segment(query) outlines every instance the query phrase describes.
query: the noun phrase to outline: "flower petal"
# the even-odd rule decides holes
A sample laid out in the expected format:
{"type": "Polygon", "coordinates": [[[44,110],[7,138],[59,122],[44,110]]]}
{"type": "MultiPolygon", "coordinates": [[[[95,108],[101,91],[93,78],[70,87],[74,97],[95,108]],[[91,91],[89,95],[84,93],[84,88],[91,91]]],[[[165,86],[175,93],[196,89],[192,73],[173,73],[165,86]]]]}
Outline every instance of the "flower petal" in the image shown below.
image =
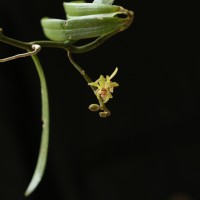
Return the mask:
{"type": "Polygon", "coordinates": [[[116,82],[111,82],[110,84],[110,88],[113,87],[118,87],[120,85],[116,82]]]}
{"type": "Polygon", "coordinates": [[[118,70],[117,66],[114,71],[109,78],[110,80],[115,76],[118,71],[118,70]]]}
{"type": "Polygon", "coordinates": [[[103,87],[105,86],[105,79],[103,75],[102,74],[98,80],[100,86],[103,87]]]}
{"type": "Polygon", "coordinates": [[[95,82],[90,82],[92,83],[88,83],[88,85],[93,86],[99,88],[99,84],[95,82]]]}

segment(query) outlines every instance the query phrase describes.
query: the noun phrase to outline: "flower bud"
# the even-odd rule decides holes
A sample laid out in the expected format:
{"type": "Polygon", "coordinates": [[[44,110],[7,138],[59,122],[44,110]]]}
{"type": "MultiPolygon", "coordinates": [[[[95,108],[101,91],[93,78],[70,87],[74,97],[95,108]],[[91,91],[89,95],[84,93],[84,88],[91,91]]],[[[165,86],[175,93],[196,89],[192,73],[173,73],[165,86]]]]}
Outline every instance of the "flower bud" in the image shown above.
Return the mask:
{"type": "Polygon", "coordinates": [[[90,111],[95,112],[99,110],[100,108],[101,107],[97,104],[92,104],[88,107],[90,111]]]}
{"type": "Polygon", "coordinates": [[[110,113],[106,111],[102,112],[99,112],[100,117],[105,118],[111,115],[110,114],[110,113]]]}

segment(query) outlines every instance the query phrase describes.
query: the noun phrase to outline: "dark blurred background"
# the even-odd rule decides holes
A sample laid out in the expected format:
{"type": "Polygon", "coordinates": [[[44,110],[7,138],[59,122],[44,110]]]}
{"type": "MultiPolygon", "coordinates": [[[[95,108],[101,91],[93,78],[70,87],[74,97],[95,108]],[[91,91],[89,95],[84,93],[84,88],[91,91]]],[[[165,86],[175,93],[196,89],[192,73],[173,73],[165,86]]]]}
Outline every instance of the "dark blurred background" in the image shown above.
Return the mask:
{"type": "MultiPolygon", "coordinates": [[[[51,116],[49,153],[46,171],[42,181],[37,190],[27,199],[34,200],[42,200],[51,198],[58,200],[185,200],[200,200],[200,142],[199,138],[200,128],[200,92],[199,19],[197,7],[193,1],[154,1],[134,0],[124,1],[116,0],[115,4],[119,4],[135,12],[135,18],[131,27],[108,40],[105,44],[90,52],[74,56],[77,62],[96,80],[100,74],[111,74],[116,66],[120,69],[115,79],[121,86],[115,90],[114,99],[109,101],[108,106],[112,112],[111,118],[100,119],[97,113],[91,113],[87,108],[89,104],[97,102],[95,97],[85,81],[69,62],[64,51],[56,49],[43,49],[39,54],[46,76],[49,94],[51,116]]],[[[40,111],[40,87],[37,73],[30,57],[0,64],[0,200],[21,200],[26,199],[23,194],[32,176],[38,153],[41,132],[40,111]]],[[[24,41],[32,41],[45,39],[40,26],[40,19],[45,16],[57,18],[65,18],[61,0],[54,0],[50,1],[0,0],[0,25],[4,30],[5,35],[24,41]]],[[[0,43],[0,58],[6,57],[23,51],[0,43]]]]}

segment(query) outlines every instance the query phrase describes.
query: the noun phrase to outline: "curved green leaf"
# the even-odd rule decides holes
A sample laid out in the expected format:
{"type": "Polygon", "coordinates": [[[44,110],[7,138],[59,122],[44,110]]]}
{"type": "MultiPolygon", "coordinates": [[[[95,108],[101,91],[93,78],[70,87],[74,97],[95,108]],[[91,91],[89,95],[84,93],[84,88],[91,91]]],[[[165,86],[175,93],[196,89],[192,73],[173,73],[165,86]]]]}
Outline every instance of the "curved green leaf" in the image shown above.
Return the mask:
{"type": "Polygon", "coordinates": [[[32,178],[25,192],[25,196],[28,196],[33,192],[40,182],[44,173],[45,168],[47,159],[48,146],[49,140],[49,110],[48,95],[46,82],[43,70],[37,55],[33,55],[32,58],[36,67],[39,76],[41,88],[41,93],[42,113],[42,121],[43,123],[42,128],[42,132],[41,141],[38,159],[36,167],[32,178]]]}
{"type": "Polygon", "coordinates": [[[132,17],[131,13],[129,11],[123,12],[118,12],[106,14],[102,14],[85,16],[73,18],[71,18],[67,20],[44,18],[41,20],[41,24],[43,28],[44,34],[51,40],[57,41],[78,40],[97,37],[108,34],[114,32],[118,30],[121,31],[128,27],[131,23],[132,17]],[[123,14],[125,17],[121,18],[119,14],[123,14]]]}

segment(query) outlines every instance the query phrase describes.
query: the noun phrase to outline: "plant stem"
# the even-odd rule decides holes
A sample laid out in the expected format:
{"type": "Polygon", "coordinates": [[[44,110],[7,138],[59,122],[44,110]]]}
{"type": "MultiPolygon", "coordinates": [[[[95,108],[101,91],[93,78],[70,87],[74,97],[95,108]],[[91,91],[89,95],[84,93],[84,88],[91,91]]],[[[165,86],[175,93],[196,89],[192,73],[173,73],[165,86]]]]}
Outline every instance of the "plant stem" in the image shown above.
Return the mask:
{"type": "Polygon", "coordinates": [[[72,53],[84,53],[92,50],[96,48],[102,44],[109,38],[117,33],[118,31],[104,35],[85,45],[80,46],[72,45],[77,41],[66,41],[62,42],[52,41],[47,40],[41,41],[25,42],[14,39],[6,36],[0,30],[0,41],[7,44],[17,47],[21,49],[28,50],[32,50],[32,46],[33,44],[37,44],[41,46],[42,47],[55,48],[59,48],[67,50],[71,52],[72,53]]]}
{"type": "Polygon", "coordinates": [[[41,50],[41,46],[36,44],[35,44],[33,45],[32,46],[32,51],[27,52],[25,53],[17,54],[13,56],[8,57],[1,59],[0,58],[0,63],[3,62],[5,62],[20,58],[26,57],[36,54],[41,50]]]}
{"type": "MultiPolygon", "coordinates": [[[[68,51],[67,50],[68,56],[68,57],[71,63],[80,74],[84,77],[88,84],[89,83],[93,81],[91,79],[85,72],[73,59],[70,52],[68,51]]],[[[93,87],[91,87],[94,92],[95,90],[95,88],[93,87]]]]}
{"type": "Polygon", "coordinates": [[[49,110],[48,95],[46,82],[43,70],[38,57],[36,56],[38,55],[33,55],[31,56],[35,65],[39,76],[41,87],[41,94],[42,114],[42,130],[41,141],[38,159],[36,167],[32,178],[30,183],[25,192],[25,196],[29,196],[35,189],[38,185],[44,173],[45,168],[47,159],[48,146],[49,140],[49,110]]]}
{"type": "Polygon", "coordinates": [[[115,31],[115,32],[107,34],[108,35],[104,35],[95,39],[95,40],[85,45],[80,46],[70,45],[67,47],[67,50],[71,52],[72,53],[84,53],[92,50],[98,47],[102,44],[108,39],[112,36],[116,34],[117,33],[119,32],[117,31],[115,31]]]}
{"type": "Polygon", "coordinates": [[[10,38],[2,34],[4,33],[0,32],[0,41],[6,44],[8,44],[16,47],[21,49],[28,50],[32,50],[32,45],[28,43],[13,39],[14,38],[10,38]]]}

